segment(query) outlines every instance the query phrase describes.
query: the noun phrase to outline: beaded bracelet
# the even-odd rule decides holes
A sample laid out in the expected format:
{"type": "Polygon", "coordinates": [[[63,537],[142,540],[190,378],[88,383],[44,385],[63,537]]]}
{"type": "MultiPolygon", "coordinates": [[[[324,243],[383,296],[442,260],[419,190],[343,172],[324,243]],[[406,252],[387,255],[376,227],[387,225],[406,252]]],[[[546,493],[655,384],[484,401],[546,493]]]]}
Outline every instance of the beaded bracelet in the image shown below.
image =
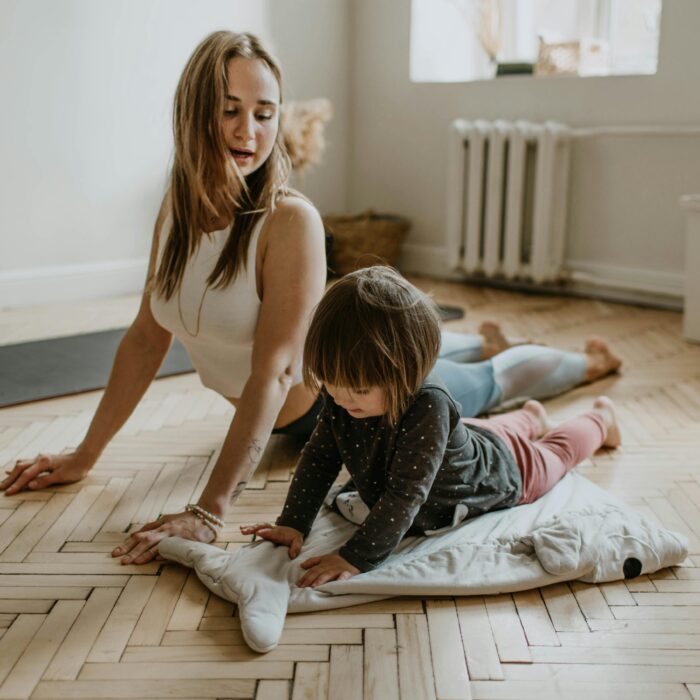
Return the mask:
{"type": "Polygon", "coordinates": [[[201,521],[203,525],[204,525],[214,534],[214,538],[210,542],[215,542],[218,538],[219,534],[219,530],[211,523],[198,514],[192,511],[196,518],[201,521]]]}
{"type": "Polygon", "coordinates": [[[195,503],[191,503],[186,506],[186,510],[192,512],[197,515],[206,520],[216,527],[223,528],[225,524],[223,520],[195,503]]]}
{"type": "Polygon", "coordinates": [[[211,542],[216,541],[220,533],[220,530],[223,526],[223,521],[195,504],[187,504],[186,511],[193,513],[197,519],[201,520],[204,525],[209,528],[214,535],[214,538],[211,542]]]}

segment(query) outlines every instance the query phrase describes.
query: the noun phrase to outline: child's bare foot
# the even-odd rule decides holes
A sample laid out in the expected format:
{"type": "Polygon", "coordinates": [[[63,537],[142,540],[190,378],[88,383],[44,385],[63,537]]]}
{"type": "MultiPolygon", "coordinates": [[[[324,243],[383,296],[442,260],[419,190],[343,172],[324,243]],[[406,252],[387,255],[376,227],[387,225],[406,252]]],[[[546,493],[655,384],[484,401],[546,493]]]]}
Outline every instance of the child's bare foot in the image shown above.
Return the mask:
{"type": "Polygon", "coordinates": [[[618,448],[621,444],[621,435],[616,415],[614,403],[607,396],[600,396],[595,401],[593,405],[593,410],[601,415],[606,426],[607,434],[603,446],[610,448],[618,448]]]}
{"type": "Polygon", "coordinates": [[[598,337],[592,337],[586,340],[584,351],[587,357],[586,381],[590,382],[600,378],[608,374],[615,372],[620,368],[622,361],[611,349],[608,343],[605,339],[598,337]]]}
{"type": "Polygon", "coordinates": [[[537,420],[538,426],[533,438],[537,439],[541,437],[551,429],[552,425],[549,420],[546,410],[540,402],[536,400],[529,400],[523,405],[522,410],[526,411],[532,415],[537,420]]]}
{"type": "Polygon", "coordinates": [[[544,406],[538,400],[529,400],[523,405],[522,410],[528,411],[537,419],[539,426],[537,433],[533,436],[536,440],[555,428],[557,424],[549,418],[549,416],[544,406]]]}

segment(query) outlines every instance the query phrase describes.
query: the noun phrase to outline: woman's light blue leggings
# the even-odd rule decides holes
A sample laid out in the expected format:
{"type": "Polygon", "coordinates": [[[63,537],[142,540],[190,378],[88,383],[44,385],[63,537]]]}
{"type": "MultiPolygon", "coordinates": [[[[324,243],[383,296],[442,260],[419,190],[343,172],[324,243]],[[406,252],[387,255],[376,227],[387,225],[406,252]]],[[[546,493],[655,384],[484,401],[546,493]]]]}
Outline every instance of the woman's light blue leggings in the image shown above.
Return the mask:
{"type": "MultiPolygon", "coordinates": [[[[452,396],[461,406],[461,417],[474,417],[491,409],[503,402],[519,398],[529,398],[542,399],[562,393],[581,383],[585,379],[586,365],[586,355],[535,345],[521,345],[510,348],[488,360],[482,361],[482,336],[443,331],[440,357],[435,364],[435,370],[452,396]]],[[[306,414],[288,425],[272,431],[275,433],[307,437],[311,434],[322,405],[320,396],[306,414]]]]}
{"type": "Polygon", "coordinates": [[[462,407],[461,413],[462,417],[474,417],[504,402],[521,398],[544,399],[564,392],[583,382],[586,374],[586,358],[584,354],[535,345],[522,345],[514,346],[485,361],[480,361],[482,346],[482,336],[443,331],[440,355],[434,369],[446,386],[452,396],[462,407]]]}

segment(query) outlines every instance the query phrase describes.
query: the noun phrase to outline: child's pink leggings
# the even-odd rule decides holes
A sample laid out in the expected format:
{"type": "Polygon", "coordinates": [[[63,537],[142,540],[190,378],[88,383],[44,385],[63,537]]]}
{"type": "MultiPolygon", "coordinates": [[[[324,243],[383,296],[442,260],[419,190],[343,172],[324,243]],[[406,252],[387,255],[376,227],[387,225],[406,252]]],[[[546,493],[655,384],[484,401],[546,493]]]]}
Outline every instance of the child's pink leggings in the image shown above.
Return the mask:
{"type": "Polygon", "coordinates": [[[529,412],[523,409],[485,419],[463,419],[463,423],[477,425],[498,435],[511,450],[522,475],[523,491],[520,503],[531,503],[549,491],[566,473],[601,447],[607,435],[605,423],[598,413],[592,411],[564,422],[541,438],[533,439],[539,428],[539,421],[529,412]]]}

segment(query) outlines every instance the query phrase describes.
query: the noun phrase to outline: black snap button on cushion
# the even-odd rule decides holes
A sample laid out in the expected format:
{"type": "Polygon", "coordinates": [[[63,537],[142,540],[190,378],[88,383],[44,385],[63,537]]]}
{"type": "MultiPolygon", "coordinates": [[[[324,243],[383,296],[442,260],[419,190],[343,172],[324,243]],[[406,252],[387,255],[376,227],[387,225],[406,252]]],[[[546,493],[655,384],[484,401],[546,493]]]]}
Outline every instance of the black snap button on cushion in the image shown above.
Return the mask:
{"type": "Polygon", "coordinates": [[[629,579],[634,578],[640,575],[642,570],[642,563],[638,559],[634,558],[629,558],[624,561],[623,570],[624,578],[629,579]]]}

